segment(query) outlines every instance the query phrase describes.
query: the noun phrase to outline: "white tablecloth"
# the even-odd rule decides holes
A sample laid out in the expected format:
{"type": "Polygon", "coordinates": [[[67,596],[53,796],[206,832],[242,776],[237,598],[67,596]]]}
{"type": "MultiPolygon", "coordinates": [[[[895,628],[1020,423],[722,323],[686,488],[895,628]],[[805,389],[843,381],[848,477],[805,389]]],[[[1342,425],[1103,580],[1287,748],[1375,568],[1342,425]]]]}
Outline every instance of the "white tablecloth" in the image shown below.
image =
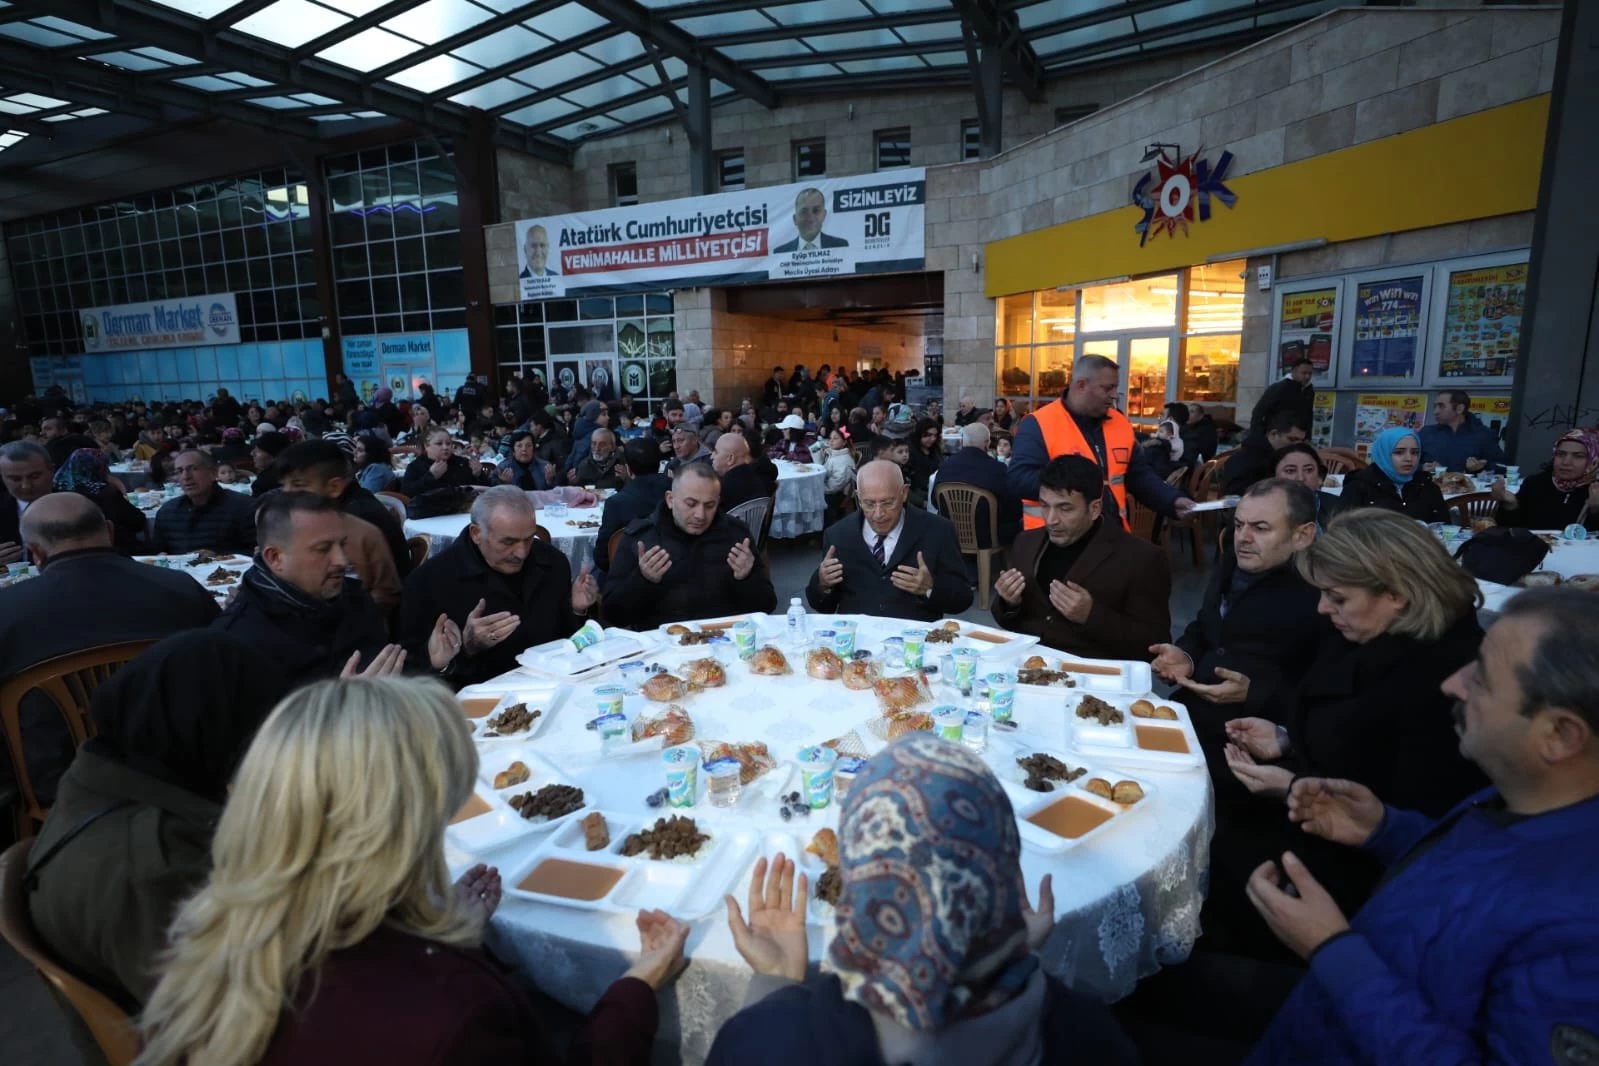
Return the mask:
{"type": "Polygon", "coordinates": [[[243,572],[251,567],[253,558],[243,553],[236,553],[222,561],[199,563],[193,562],[196,552],[181,555],[135,556],[136,561],[152,565],[160,565],[172,570],[186,573],[213,594],[220,606],[225,605],[229,593],[241,580],[243,572]],[[206,578],[220,568],[236,575],[231,581],[214,585],[208,583],[206,578]]]}
{"type": "MultiPolygon", "coordinates": [[[[568,508],[566,518],[552,517],[546,508],[539,508],[538,521],[551,535],[552,545],[568,557],[574,578],[584,565],[592,565],[603,504],[587,508],[568,508]],[[577,523],[594,523],[587,527],[577,523]]],[[[405,537],[428,535],[431,539],[429,558],[437,554],[463,534],[471,518],[466,514],[454,514],[425,519],[407,519],[404,524],[405,537]]]]}
{"type": "Polygon", "coordinates": [[[109,465],[109,472],[120,481],[129,490],[141,488],[148,483],[148,463],[141,461],[126,461],[109,465]]]}
{"type": "MultiPolygon", "coordinates": [[[[1021,866],[1031,893],[1044,873],[1052,873],[1059,924],[1041,953],[1045,967],[1079,990],[1108,999],[1126,996],[1141,977],[1186,958],[1199,934],[1199,915],[1207,873],[1213,813],[1209,779],[1203,767],[1180,772],[1130,771],[1159,789],[1125,823],[1099,838],[1054,857],[1025,848],[1021,866]]],[[[727,649],[718,655],[728,666],[730,684],[685,700],[701,740],[764,741],[779,759],[791,759],[799,748],[855,730],[870,752],[882,747],[864,724],[877,715],[875,696],[804,676],[803,653],[786,650],[797,672],[786,677],[754,677],[727,649]]],[[[638,949],[632,915],[572,909],[523,899],[507,894],[492,923],[496,953],[515,961],[547,993],[578,1011],[588,1011],[638,949]]],[[[662,1016],[656,1063],[702,1063],[718,1029],[742,1004],[751,975],[732,943],[721,908],[696,923],[688,942],[689,968],[661,996],[662,1016]]],[[[594,712],[593,686],[617,680],[612,670],[571,687],[531,746],[565,772],[596,807],[644,822],[667,812],[646,807],[645,796],[663,783],[658,755],[602,756],[595,733],[584,728],[594,712]]],[[[837,826],[837,806],[786,824],[766,796],[744,796],[732,810],[718,811],[701,803],[691,813],[714,832],[746,830],[758,835],[761,851],[775,851],[785,834],[801,848],[822,825],[837,826]]],[[[1018,698],[1016,720],[1045,747],[1067,752],[1067,720],[1058,697],[1023,688],[1018,698]]],[[[453,874],[480,858],[499,866],[508,887],[545,838],[535,835],[474,855],[451,848],[453,874]]],[[[660,647],[642,657],[671,667],[706,650],[660,647]]],[[[859,646],[872,646],[871,633],[898,633],[907,623],[863,618],[859,646]]],[[[990,764],[1005,767],[1017,752],[997,730],[988,744],[990,764]]],[[[808,929],[813,960],[820,960],[833,927],[813,922],[808,929]]],[[[732,882],[735,899],[747,896],[748,868],[732,882]]],[[[629,695],[625,709],[630,716],[651,705],[629,695]]],[[[485,771],[495,772],[496,754],[485,745],[485,771]]],[[[489,684],[514,690],[518,673],[489,684]]],[[[775,637],[781,618],[762,625],[775,637]]],[[[788,785],[771,787],[800,788],[797,771],[788,785]]],[[[810,616],[812,631],[820,627],[820,616],[810,616]]]]}
{"type": "Polygon", "coordinates": [[[778,485],[769,537],[788,539],[823,530],[825,506],[823,467],[813,464],[798,464],[785,460],[774,460],[778,473],[778,485]]]}
{"type": "MultiPolygon", "coordinates": [[[[182,494],[175,492],[169,494],[162,490],[132,490],[127,498],[146,516],[146,537],[153,537],[155,517],[161,507],[172,500],[180,498],[182,494]]],[[[253,488],[249,482],[226,484],[217,482],[223,489],[247,495],[251,494],[253,488]]]]}

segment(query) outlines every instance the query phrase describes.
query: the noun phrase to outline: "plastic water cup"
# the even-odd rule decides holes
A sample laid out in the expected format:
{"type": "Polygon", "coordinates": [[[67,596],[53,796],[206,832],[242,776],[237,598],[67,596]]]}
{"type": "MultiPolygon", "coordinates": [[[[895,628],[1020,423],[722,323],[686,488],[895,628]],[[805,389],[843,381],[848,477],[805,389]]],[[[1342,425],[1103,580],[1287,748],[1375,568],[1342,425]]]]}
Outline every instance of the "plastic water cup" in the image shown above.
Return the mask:
{"type": "Polygon", "coordinates": [[[967,711],[962,725],[961,742],[970,750],[980,754],[986,750],[990,719],[990,715],[978,710],[967,711]]]}
{"type": "Polygon", "coordinates": [[[834,623],[834,649],[841,659],[848,660],[852,658],[856,649],[857,623],[850,620],[839,620],[834,623]]]}
{"type": "Polygon", "coordinates": [[[975,650],[967,648],[957,648],[951,654],[953,669],[953,684],[965,692],[975,685],[979,656],[975,650]]]}
{"type": "Polygon", "coordinates": [[[733,623],[730,629],[734,644],[740,659],[749,659],[755,651],[758,634],[757,626],[753,621],[743,620],[733,623]]]}
{"type": "Polygon", "coordinates": [[[834,648],[836,639],[836,630],[829,628],[818,630],[814,633],[813,637],[818,647],[831,649],[834,648]]]}
{"type": "Polygon", "coordinates": [[[904,665],[909,669],[921,669],[923,665],[926,631],[921,628],[905,629],[901,635],[904,651],[904,665]]]}
{"type": "Polygon", "coordinates": [[[933,709],[932,713],[936,735],[956,743],[961,742],[966,713],[963,708],[951,705],[941,705],[933,709]]]}
{"type": "Polygon", "coordinates": [[[704,764],[708,780],[707,795],[711,806],[722,808],[733,807],[737,802],[741,793],[740,765],[736,759],[723,757],[704,764]]]}
{"type": "Polygon", "coordinates": [[[1588,537],[1588,533],[1584,525],[1580,523],[1573,523],[1565,527],[1561,535],[1563,540],[1574,541],[1585,541],[1588,537]]]}
{"type": "Polygon", "coordinates": [[[552,520],[557,519],[565,520],[568,513],[568,506],[563,502],[558,501],[549,503],[544,506],[544,512],[547,517],[552,520]]]}
{"type": "Polygon", "coordinates": [[[802,749],[796,758],[801,772],[802,786],[801,793],[809,807],[813,809],[823,809],[831,802],[834,790],[835,772],[838,756],[835,750],[817,745],[802,749]]]}
{"type": "Polygon", "coordinates": [[[693,807],[696,801],[697,773],[700,757],[698,748],[690,745],[681,745],[665,750],[662,755],[668,793],[668,804],[675,808],[693,807]]]}
{"type": "Polygon", "coordinates": [[[642,685],[648,676],[648,669],[646,664],[642,661],[635,660],[623,663],[618,667],[621,686],[627,694],[636,694],[640,692],[642,685]]]}
{"type": "Polygon", "coordinates": [[[626,689],[621,685],[611,684],[596,687],[594,691],[597,713],[602,716],[623,714],[623,704],[626,689]]]}
{"type": "Polygon", "coordinates": [[[998,722],[1009,721],[1013,718],[1016,693],[1017,679],[1016,675],[1008,672],[997,672],[988,674],[985,680],[993,721],[998,722]]]}

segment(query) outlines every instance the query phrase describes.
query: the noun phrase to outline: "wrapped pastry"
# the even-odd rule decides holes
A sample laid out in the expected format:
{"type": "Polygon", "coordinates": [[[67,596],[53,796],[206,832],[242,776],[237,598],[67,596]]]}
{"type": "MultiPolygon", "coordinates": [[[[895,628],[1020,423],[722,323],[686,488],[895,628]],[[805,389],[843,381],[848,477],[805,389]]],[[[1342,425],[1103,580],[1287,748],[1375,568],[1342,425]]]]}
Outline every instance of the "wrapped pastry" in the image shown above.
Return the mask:
{"type": "Polygon", "coordinates": [[[695,730],[693,720],[681,706],[672,705],[662,714],[652,717],[635,719],[632,725],[632,736],[634,743],[656,736],[665,737],[665,746],[670,747],[686,743],[694,738],[695,730]]]}
{"type": "Polygon", "coordinates": [[[842,676],[845,687],[852,690],[860,691],[872,688],[878,676],[877,666],[870,660],[852,660],[843,666],[842,676]]]}
{"type": "Polygon", "coordinates": [[[877,678],[873,686],[885,715],[900,712],[931,701],[932,697],[919,675],[900,675],[877,678]]]}
{"type": "Polygon", "coordinates": [[[688,693],[689,687],[683,680],[669,673],[655,674],[643,683],[641,690],[646,699],[655,702],[669,703],[682,698],[688,693]]]}
{"type": "Polygon", "coordinates": [[[887,739],[894,740],[913,732],[922,731],[932,731],[934,723],[931,713],[920,711],[906,711],[887,717],[887,739]]]}
{"type": "Polygon", "coordinates": [[[840,678],[844,671],[844,662],[831,648],[813,648],[806,656],[806,672],[810,677],[826,680],[835,680],[840,678]]]}
{"type": "Polygon", "coordinates": [[[749,661],[751,672],[758,675],[769,676],[784,675],[792,672],[788,662],[780,650],[768,645],[755,651],[749,661]]]}
{"type": "Polygon", "coordinates": [[[725,686],[727,678],[723,665],[714,658],[706,657],[685,662],[680,669],[688,684],[708,688],[725,686]]]}
{"type": "Polygon", "coordinates": [[[703,761],[709,763],[721,758],[732,758],[740,765],[740,783],[747,786],[763,774],[777,767],[777,760],[772,757],[766,745],[760,742],[733,743],[716,742],[700,744],[703,761]]]}

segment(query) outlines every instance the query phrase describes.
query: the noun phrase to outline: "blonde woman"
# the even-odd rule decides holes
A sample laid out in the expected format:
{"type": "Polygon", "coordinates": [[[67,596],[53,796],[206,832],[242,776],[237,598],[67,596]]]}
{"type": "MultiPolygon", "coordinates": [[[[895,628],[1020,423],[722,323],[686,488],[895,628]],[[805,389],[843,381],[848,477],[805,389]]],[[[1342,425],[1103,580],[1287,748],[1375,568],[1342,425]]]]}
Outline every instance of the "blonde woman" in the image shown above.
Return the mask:
{"type": "MultiPolygon", "coordinates": [[[[1217,780],[1218,824],[1212,847],[1211,897],[1206,913],[1230,906],[1262,945],[1276,943],[1242,893],[1249,874],[1262,862],[1292,848],[1350,914],[1365,900],[1381,871],[1369,857],[1312,838],[1288,825],[1283,798],[1295,776],[1357,780],[1396,807],[1440,816],[1486,783],[1480,771],[1458,752],[1454,701],[1439,689],[1444,680],[1475,658],[1483,635],[1475,614],[1481,600],[1476,584],[1423,525],[1394,511],[1368,508],[1341,513],[1295,560],[1301,576],[1320,591],[1319,610],[1338,632],[1324,641],[1296,690],[1265,716],[1226,722],[1226,760],[1236,781],[1217,780]],[[1253,796],[1235,800],[1239,783],[1253,796]],[[1324,859],[1326,877],[1311,857],[1324,859]]],[[[1206,918],[1207,938],[1218,924],[1206,918]]]]}
{"type": "MultiPolygon", "coordinates": [[[[473,792],[478,759],[458,706],[446,688],[430,680],[360,678],[317,684],[285,698],[263,726],[240,766],[212,845],[212,875],[175,918],[159,982],[141,1019],[146,1043],[137,1066],[229,1066],[369,1062],[390,1066],[551,1062],[526,1002],[479,947],[486,921],[500,901],[499,872],[479,865],[450,886],[443,851],[443,827],[473,792]]],[[[647,1063],[657,1019],[653,992],[681,968],[687,927],[658,911],[638,915],[643,950],[638,963],[607,991],[574,1043],[572,1060],[647,1063]]]]}

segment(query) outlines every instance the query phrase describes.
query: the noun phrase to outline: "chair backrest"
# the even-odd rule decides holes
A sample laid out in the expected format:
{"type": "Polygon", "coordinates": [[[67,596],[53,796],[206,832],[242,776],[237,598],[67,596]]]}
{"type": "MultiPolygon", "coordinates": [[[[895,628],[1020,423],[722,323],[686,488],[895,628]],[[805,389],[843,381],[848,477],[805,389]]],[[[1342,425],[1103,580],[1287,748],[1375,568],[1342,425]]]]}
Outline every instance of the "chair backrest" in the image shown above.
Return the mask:
{"type": "Polygon", "coordinates": [[[773,501],[773,497],[757,497],[727,510],[728,517],[737,519],[752,531],[754,538],[753,549],[758,551],[764,544],[766,531],[769,527],[773,501]]]}
{"type": "Polygon", "coordinates": [[[100,646],[52,658],[21,672],[0,688],[0,720],[23,806],[22,835],[31,837],[35,831],[33,822],[42,822],[49,810],[40,804],[28,773],[21,729],[21,708],[24,698],[32,691],[51,702],[66,722],[75,747],[82,744],[95,730],[88,712],[93,692],[113,673],[155,642],[151,640],[138,640],[100,646]]]}
{"type": "Polygon", "coordinates": [[[1194,471],[1189,493],[1190,497],[1197,502],[1203,502],[1217,498],[1218,483],[1224,462],[1220,459],[1211,459],[1204,462],[1194,471]]]}
{"type": "Polygon", "coordinates": [[[1495,517],[1499,501],[1489,492],[1479,492],[1456,497],[1447,503],[1456,524],[1462,527],[1469,527],[1474,520],[1495,517]]]}
{"type": "Polygon", "coordinates": [[[607,559],[611,568],[615,567],[616,554],[624,534],[624,529],[616,529],[608,540],[607,549],[607,559]]]}
{"type": "Polygon", "coordinates": [[[998,499],[994,493],[967,483],[938,481],[934,487],[934,497],[938,512],[954,525],[962,554],[972,554],[981,550],[977,533],[978,502],[986,502],[989,525],[988,543],[992,549],[1000,546],[998,527],[998,499]]]}
{"type": "Polygon", "coordinates": [[[536,538],[545,544],[551,544],[552,540],[551,535],[546,528],[540,524],[536,525],[535,534],[536,538]]]}
{"type": "Polygon", "coordinates": [[[1319,454],[1329,474],[1340,474],[1365,469],[1369,464],[1358,456],[1353,450],[1341,448],[1321,448],[1319,454]]]}
{"type": "Polygon", "coordinates": [[[1179,467],[1164,479],[1167,485],[1181,489],[1189,472],[1189,467],[1179,467]]]}
{"type": "Polygon", "coordinates": [[[408,498],[402,494],[386,491],[382,491],[374,494],[378,501],[388,509],[402,526],[408,517],[407,510],[408,498]]]}
{"type": "Polygon", "coordinates": [[[1157,514],[1154,510],[1146,506],[1129,492],[1127,498],[1127,516],[1129,531],[1133,536],[1143,539],[1151,539],[1154,532],[1154,525],[1157,514]]]}
{"type": "Polygon", "coordinates": [[[431,550],[431,536],[424,534],[420,534],[408,538],[406,543],[409,551],[411,564],[413,568],[420,566],[425,562],[431,550]]]}
{"type": "Polygon", "coordinates": [[[32,838],[19,841],[0,854],[0,935],[25,959],[39,971],[42,978],[70,1002],[83,1021],[111,1066],[126,1066],[133,1061],[139,1051],[139,1041],[130,1017],[108,997],[70,973],[54,959],[35,931],[28,909],[25,882],[27,863],[33,842],[32,838]]]}

